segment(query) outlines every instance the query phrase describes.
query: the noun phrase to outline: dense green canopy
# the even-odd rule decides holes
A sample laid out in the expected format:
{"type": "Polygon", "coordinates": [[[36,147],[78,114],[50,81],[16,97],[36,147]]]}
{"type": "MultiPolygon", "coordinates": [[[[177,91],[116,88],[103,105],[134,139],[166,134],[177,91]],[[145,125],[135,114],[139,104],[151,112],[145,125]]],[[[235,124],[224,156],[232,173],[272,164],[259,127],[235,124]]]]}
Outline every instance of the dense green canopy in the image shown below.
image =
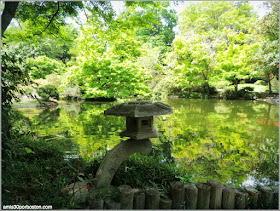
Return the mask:
{"type": "MultiPolygon", "coordinates": [[[[113,7],[112,1],[26,1],[14,2],[6,1],[1,3],[1,41],[2,134],[2,162],[3,204],[53,204],[55,209],[69,207],[70,196],[62,195],[60,190],[70,183],[80,179],[81,160],[75,160],[76,168],[66,161],[64,145],[84,147],[89,144],[93,152],[97,149],[105,149],[107,141],[121,141],[116,134],[117,129],[123,126],[121,119],[111,121],[100,115],[106,108],[102,104],[89,110],[79,102],[77,108],[66,107],[71,112],[60,112],[60,108],[50,112],[46,109],[34,117],[35,122],[34,127],[44,124],[49,125],[51,129],[48,133],[57,132],[56,120],[60,118],[69,129],[64,131],[65,136],[72,136],[70,131],[79,133],[75,146],[69,138],[56,144],[38,136],[30,130],[32,124],[28,118],[22,116],[12,107],[13,103],[29,97],[42,101],[70,99],[81,100],[127,98],[141,98],[150,99],[176,95],[186,98],[222,97],[228,99],[254,99],[267,90],[268,94],[277,91],[279,76],[279,1],[271,1],[264,3],[266,12],[265,17],[258,17],[249,1],[204,1],[200,2],[136,1],[119,2],[123,9],[113,7]],[[90,135],[92,142],[86,142],[82,132],[90,135]],[[176,7],[185,7],[179,15],[176,7]]],[[[194,128],[187,128],[185,117],[198,119],[202,122],[228,121],[247,114],[230,104],[229,114],[200,113],[194,116],[186,112],[179,112],[170,125],[167,120],[158,125],[166,131],[176,123],[180,131],[173,130],[174,143],[178,144],[173,152],[178,159],[186,157],[193,158],[192,166],[185,165],[188,161],[182,163],[184,171],[200,175],[199,170],[205,165],[203,157],[218,163],[215,178],[225,182],[231,174],[240,171],[246,172],[246,163],[258,153],[250,146],[245,145],[251,141],[246,134],[247,130],[245,126],[249,120],[255,123],[251,129],[257,130],[256,118],[249,117],[240,124],[234,123],[235,131],[226,126],[217,128],[217,135],[208,130],[198,131],[194,128]],[[177,149],[192,146],[199,146],[191,152],[181,151],[177,149]],[[246,159],[242,161],[238,149],[246,154],[246,159]],[[215,150],[204,151],[211,144],[216,146],[215,150]],[[226,172],[221,168],[230,160],[226,172]],[[223,177],[219,175],[219,171],[223,171],[223,177]]],[[[259,151],[270,155],[255,167],[262,171],[267,168],[266,162],[273,162],[269,169],[272,179],[276,175],[277,157],[277,147],[272,146],[259,151]]],[[[158,171],[157,181],[166,183],[174,177],[176,166],[163,163],[160,155],[155,159],[164,169],[158,171]],[[162,182],[162,172],[168,174],[162,182]]],[[[134,162],[156,166],[152,159],[145,159],[135,156],[134,162]]],[[[277,112],[272,112],[275,118],[269,119],[269,111],[267,117],[259,116],[277,125],[277,112]]],[[[261,108],[252,105],[245,109],[262,113],[261,108]]],[[[169,142],[165,141],[168,159],[172,160],[169,142]]],[[[217,104],[214,110],[225,109],[223,105],[217,104]]],[[[161,140],[167,140],[167,136],[161,131],[161,140]]],[[[149,178],[151,174],[147,173],[142,179],[149,178]]],[[[196,104],[195,109],[201,109],[196,104]]],[[[145,172],[151,169],[145,167],[145,172]]],[[[270,140],[266,140],[269,147],[270,140]]],[[[209,168],[213,170],[212,163],[209,168]]]]}

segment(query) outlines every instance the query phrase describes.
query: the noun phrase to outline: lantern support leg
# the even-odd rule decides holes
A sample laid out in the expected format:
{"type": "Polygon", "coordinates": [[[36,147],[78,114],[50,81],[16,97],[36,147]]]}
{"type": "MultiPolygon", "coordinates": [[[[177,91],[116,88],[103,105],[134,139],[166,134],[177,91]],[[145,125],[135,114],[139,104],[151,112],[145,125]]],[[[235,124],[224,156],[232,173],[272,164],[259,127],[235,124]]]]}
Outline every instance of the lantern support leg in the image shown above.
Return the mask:
{"type": "Polygon", "coordinates": [[[116,146],[110,151],[108,153],[105,157],[98,170],[96,174],[96,178],[95,185],[96,188],[102,188],[107,186],[110,185],[115,173],[123,161],[127,159],[130,155],[135,153],[138,152],[144,155],[148,155],[151,152],[152,148],[152,144],[150,140],[148,139],[140,140],[136,140],[130,139],[126,141],[123,141],[116,146]]]}

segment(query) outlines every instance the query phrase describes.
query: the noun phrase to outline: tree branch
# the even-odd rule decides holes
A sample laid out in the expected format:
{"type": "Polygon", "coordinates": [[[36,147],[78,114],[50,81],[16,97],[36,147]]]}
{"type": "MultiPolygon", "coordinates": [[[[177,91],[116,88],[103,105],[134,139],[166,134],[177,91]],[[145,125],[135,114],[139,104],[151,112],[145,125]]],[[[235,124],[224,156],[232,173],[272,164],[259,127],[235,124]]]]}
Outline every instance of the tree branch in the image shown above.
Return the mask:
{"type": "Polygon", "coordinates": [[[89,20],[89,19],[85,10],[84,8],[83,10],[85,15],[87,19],[88,22],[89,20]]]}
{"type": "Polygon", "coordinates": [[[16,19],[15,19],[19,25],[20,29],[23,30],[23,28],[21,26],[20,22],[16,19]]]}
{"type": "Polygon", "coordinates": [[[5,31],[8,27],[11,22],[11,21],[14,17],[16,13],[16,12],[19,2],[5,2],[5,7],[3,12],[1,16],[1,37],[2,37],[5,31]]]}
{"type": "Polygon", "coordinates": [[[50,20],[48,24],[45,28],[44,30],[39,33],[38,33],[34,35],[39,35],[43,33],[51,24],[55,17],[59,12],[60,8],[59,4],[59,0],[57,3],[57,10],[56,11],[50,20]]]}

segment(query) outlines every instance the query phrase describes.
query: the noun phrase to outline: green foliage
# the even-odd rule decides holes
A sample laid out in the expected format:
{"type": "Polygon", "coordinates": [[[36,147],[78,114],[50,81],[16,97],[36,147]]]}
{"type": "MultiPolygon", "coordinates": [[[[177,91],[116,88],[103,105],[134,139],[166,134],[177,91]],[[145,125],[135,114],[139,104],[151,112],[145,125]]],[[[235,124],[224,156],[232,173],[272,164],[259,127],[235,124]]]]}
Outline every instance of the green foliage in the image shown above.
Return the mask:
{"type": "Polygon", "coordinates": [[[50,84],[54,86],[58,89],[63,86],[64,78],[63,74],[59,75],[58,75],[54,73],[53,73],[49,75],[46,75],[45,79],[42,78],[34,80],[37,85],[40,86],[44,86],[48,84],[50,84]]]}
{"type": "Polygon", "coordinates": [[[149,75],[144,73],[144,68],[135,64],[136,59],[140,56],[141,52],[139,48],[141,44],[135,38],[133,32],[122,27],[124,23],[121,19],[112,23],[112,28],[108,28],[99,20],[95,19],[88,22],[87,26],[84,26],[82,31],[83,35],[81,38],[80,43],[81,54],[77,59],[75,64],[69,68],[67,76],[66,86],[75,85],[81,88],[84,98],[103,97],[128,97],[137,95],[142,96],[148,96],[150,91],[146,82],[149,78],[149,75]]]}
{"type": "Polygon", "coordinates": [[[20,2],[19,6],[18,6],[15,19],[25,24],[24,25],[25,30],[26,28],[26,33],[22,32],[20,33],[26,34],[29,39],[33,35],[57,34],[61,33],[60,32],[60,27],[66,25],[65,18],[71,16],[73,17],[78,15],[78,12],[84,7],[83,2],[20,2]]]}
{"type": "Polygon", "coordinates": [[[252,100],[256,98],[256,95],[253,93],[251,92],[255,89],[253,87],[247,86],[248,87],[243,87],[243,88],[237,91],[235,89],[229,88],[224,89],[222,93],[221,92],[221,97],[224,99],[241,99],[252,100]]]}
{"type": "Polygon", "coordinates": [[[124,184],[130,185],[133,187],[143,188],[155,185],[161,188],[167,188],[170,182],[174,181],[177,174],[176,165],[169,163],[164,163],[164,157],[154,155],[148,156],[144,156],[139,154],[137,155],[132,155],[128,160],[124,161],[120,167],[117,171],[111,184],[118,186],[124,184]]]}
{"type": "Polygon", "coordinates": [[[258,32],[262,34],[272,41],[277,40],[279,40],[279,2],[277,1],[272,1],[270,2],[264,2],[264,6],[267,7],[267,8],[269,12],[263,17],[261,21],[258,22],[257,27],[258,32]]]}
{"type": "Polygon", "coordinates": [[[266,85],[266,82],[263,80],[258,80],[253,84],[258,85],[264,85],[262,86],[266,85]]]}
{"type": "Polygon", "coordinates": [[[130,14],[125,13],[122,15],[126,17],[130,20],[137,21],[138,25],[136,25],[136,33],[139,39],[146,43],[150,43],[154,46],[162,46],[162,52],[164,53],[168,51],[168,47],[172,42],[175,36],[173,29],[176,25],[178,17],[177,19],[175,10],[168,9],[168,6],[170,6],[170,2],[147,2],[143,3],[139,2],[126,2],[127,9],[130,14]]]}
{"type": "Polygon", "coordinates": [[[64,91],[61,95],[63,95],[67,98],[65,99],[81,99],[81,91],[79,87],[66,87],[64,91]]]}
{"type": "Polygon", "coordinates": [[[75,47],[75,40],[78,35],[77,29],[76,29],[71,26],[66,27],[62,27],[59,32],[61,33],[59,37],[53,37],[49,36],[43,37],[39,37],[32,39],[26,39],[25,37],[23,42],[23,38],[16,32],[13,31],[17,29],[16,27],[9,27],[5,33],[5,37],[3,40],[3,42],[8,44],[14,51],[24,59],[31,58],[35,58],[39,56],[45,56],[54,59],[63,61],[64,63],[70,60],[70,58],[75,55],[69,52],[70,48],[75,47]]]}
{"type": "Polygon", "coordinates": [[[10,122],[10,117],[13,113],[11,106],[14,101],[19,101],[18,94],[25,94],[24,90],[20,89],[20,85],[28,85],[32,82],[28,76],[28,71],[27,71],[25,62],[12,51],[6,45],[2,45],[1,54],[1,66],[2,72],[1,83],[2,99],[1,103],[2,113],[2,130],[3,132],[2,137],[6,138],[10,136],[10,130],[12,126],[10,122]]]}
{"type": "Polygon", "coordinates": [[[2,151],[2,168],[3,172],[2,177],[2,186],[3,190],[2,201],[3,204],[19,204],[23,205],[28,204],[36,204],[40,205],[47,204],[51,204],[55,208],[67,207],[69,198],[60,194],[61,189],[71,182],[71,172],[64,160],[64,155],[63,151],[53,144],[47,143],[42,140],[34,140],[25,136],[21,136],[6,143],[2,151]]]}
{"type": "Polygon", "coordinates": [[[49,58],[45,56],[40,56],[35,59],[33,58],[28,58],[27,61],[28,67],[30,70],[30,74],[33,79],[45,78],[47,75],[55,73],[56,74],[62,74],[60,73],[64,72],[64,68],[65,68],[63,63],[58,61],[54,59],[49,58]]]}
{"type": "Polygon", "coordinates": [[[175,84],[170,86],[171,90],[174,86],[182,92],[188,91],[189,93],[195,91],[196,87],[204,87],[202,93],[209,95],[211,94],[211,85],[217,86],[217,88],[223,88],[231,84],[235,85],[236,91],[238,90],[237,86],[243,80],[260,79],[260,73],[254,69],[251,56],[255,54],[259,48],[260,42],[250,28],[256,20],[256,16],[248,2],[200,2],[198,3],[189,3],[181,14],[179,21],[179,25],[181,32],[177,34],[173,42],[173,46],[172,52],[168,53],[167,58],[165,62],[168,66],[165,70],[166,77],[172,77],[175,84]]]}
{"type": "Polygon", "coordinates": [[[278,80],[279,78],[279,20],[279,1],[273,1],[265,3],[270,10],[268,14],[261,19],[256,26],[256,33],[260,34],[262,41],[257,53],[254,55],[253,60],[255,64],[254,66],[257,71],[265,78],[269,86],[269,93],[272,93],[271,81],[275,76],[278,80]]]}
{"type": "MultiPolygon", "coordinates": [[[[52,205],[54,209],[59,208],[65,208],[69,206],[69,196],[60,194],[60,190],[70,183],[72,180],[72,170],[67,165],[64,159],[64,149],[65,145],[63,141],[57,142],[47,142],[42,139],[33,137],[35,133],[30,133],[29,128],[31,124],[30,120],[18,112],[14,111],[9,115],[10,119],[10,122],[13,126],[8,137],[2,135],[3,140],[2,147],[2,204],[6,205],[9,204],[30,205],[34,204],[41,205],[52,205]]],[[[74,144],[71,142],[70,146],[74,144]]]]}
{"type": "Polygon", "coordinates": [[[42,98],[43,101],[49,101],[50,99],[51,98],[59,100],[59,95],[58,91],[56,87],[52,85],[46,85],[42,87],[40,87],[37,91],[38,95],[42,98]]]}

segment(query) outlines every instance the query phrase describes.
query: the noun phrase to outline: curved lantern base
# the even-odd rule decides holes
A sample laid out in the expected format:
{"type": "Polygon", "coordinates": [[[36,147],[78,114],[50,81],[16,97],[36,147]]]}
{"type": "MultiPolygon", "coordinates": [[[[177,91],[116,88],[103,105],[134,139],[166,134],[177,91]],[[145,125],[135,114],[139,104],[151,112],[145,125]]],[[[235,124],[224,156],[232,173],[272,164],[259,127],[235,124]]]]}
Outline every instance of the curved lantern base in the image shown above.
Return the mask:
{"type": "Polygon", "coordinates": [[[147,155],[151,152],[152,148],[152,144],[150,140],[149,139],[139,140],[134,140],[130,139],[126,141],[123,141],[116,146],[110,151],[108,153],[105,157],[98,170],[96,174],[96,178],[95,185],[96,188],[102,188],[110,185],[115,173],[123,161],[125,160],[132,154],[139,152],[144,155],[147,155]]]}

